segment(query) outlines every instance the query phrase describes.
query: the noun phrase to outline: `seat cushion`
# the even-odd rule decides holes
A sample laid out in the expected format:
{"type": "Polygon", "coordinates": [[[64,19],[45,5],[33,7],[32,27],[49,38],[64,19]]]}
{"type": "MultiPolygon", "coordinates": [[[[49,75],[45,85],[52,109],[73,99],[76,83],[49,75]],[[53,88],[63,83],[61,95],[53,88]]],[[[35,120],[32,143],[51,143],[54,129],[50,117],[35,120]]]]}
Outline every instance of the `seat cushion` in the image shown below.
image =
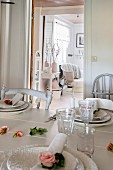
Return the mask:
{"type": "Polygon", "coordinates": [[[74,82],[72,84],[74,92],[83,92],[83,78],[79,78],[81,79],[74,79],[74,82]]]}

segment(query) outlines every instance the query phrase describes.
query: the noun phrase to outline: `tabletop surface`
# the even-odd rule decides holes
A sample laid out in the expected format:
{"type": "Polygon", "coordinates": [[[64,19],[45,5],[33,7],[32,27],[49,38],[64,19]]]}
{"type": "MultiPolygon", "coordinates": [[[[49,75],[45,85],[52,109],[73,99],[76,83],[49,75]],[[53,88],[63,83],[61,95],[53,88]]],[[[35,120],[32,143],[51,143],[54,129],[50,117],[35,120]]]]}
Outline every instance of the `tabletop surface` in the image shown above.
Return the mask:
{"type": "MultiPolygon", "coordinates": [[[[57,127],[57,121],[44,122],[49,118],[50,115],[54,115],[56,111],[52,110],[48,111],[43,109],[38,109],[32,108],[27,111],[17,115],[4,117],[5,116],[0,116],[0,127],[5,126],[5,125],[9,127],[9,131],[4,135],[0,135],[0,152],[9,150],[14,149],[21,146],[38,144],[39,145],[48,146],[52,140],[58,132],[57,127]],[[36,127],[36,125],[38,129],[40,127],[45,128],[49,131],[45,134],[40,136],[39,135],[35,136],[31,136],[29,135],[30,129],[36,127]],[[14,138],[12,137],[15,131],[19,131],[18,130],[22,131],[24,135],[20,138],[14,138]]],[[[92,158],[95,162],[97,165],[99,170],[112,170],[113,168],[113,153],[108,151],[107,150],[106,148],[109,142],[113,142],[113,124],[109,124],[111,125],[99,127],[95,127],[95,131],[94,138],[95,149],[94,154],[92,158]]],[[[69,142],[70,147],[71,147],[76,150],[76,129],[71,136],[69,142]]]]}

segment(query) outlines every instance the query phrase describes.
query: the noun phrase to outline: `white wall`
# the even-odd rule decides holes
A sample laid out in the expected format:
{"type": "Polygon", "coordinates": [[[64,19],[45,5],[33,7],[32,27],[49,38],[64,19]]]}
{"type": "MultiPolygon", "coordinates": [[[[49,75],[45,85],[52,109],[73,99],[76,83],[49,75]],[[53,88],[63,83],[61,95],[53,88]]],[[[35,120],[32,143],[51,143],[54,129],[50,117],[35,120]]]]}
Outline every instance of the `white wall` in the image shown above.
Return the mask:
{"type": "Polygon", "coordinates": [[[84,35],[84,24],[82,23],[80,24],[74,24],[74,37],[73,35],[74,39],[74,54],[73,59],[74,63],[80,67],[81,73],[82,78],[83,76],[83,72],[84,66],[83,68],[84,58],[84,48],[77,48],[76,46],[76,42],[77,34],[80,33],[80,34],[83,33],[84,35]]]}
{"type": "Polygon", "coordinates": [[[94,79],[98,74],[103,73],[112,73],[113,75],[113,18],[112,20],[113,12],[113,0],[90,0],[86,0],[85,3],[85,42],[85,74],[85,97],[93,96],[91,94],[92,87],[92,83],[94,79]],[[97,58],[97,62],[92,62],[91,59],[92,56],[96,56],[97,58]]]}

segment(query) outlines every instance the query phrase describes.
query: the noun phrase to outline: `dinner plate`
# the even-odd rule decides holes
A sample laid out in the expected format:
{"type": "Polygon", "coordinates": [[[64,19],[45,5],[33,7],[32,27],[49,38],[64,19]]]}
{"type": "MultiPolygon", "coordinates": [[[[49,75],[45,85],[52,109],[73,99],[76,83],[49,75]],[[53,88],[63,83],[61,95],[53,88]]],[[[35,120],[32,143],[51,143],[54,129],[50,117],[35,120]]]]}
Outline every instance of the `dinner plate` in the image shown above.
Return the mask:
{"type": "MultiPolygon", "coordinates": [[[[88,123],[90,124],[97,124],[104,123],[110,120],[111,120],[111,115],[107,114],[106,116],[101,119],[97,120],[98,119],[93,119],[93,120],[88,123]]],[[[83,121],[79,118],[81,117],[77,117],[75,120],[75,122],[79,122],[83,123],[83,121]]]]}
{"type": "Polygon", "coordinates": [[[5,111],[0,111],[0,117],[11,116],[13,116],[19,114],[28,110],[32,107],[32,104],[28,102],[27,102],[25,106],[26,107],[21,108],[21,110],[5,111]]]}
{"type": "MultiPolygon", "coordinates": [[[[0,109],[3,109],[16,108],[21,106],[24,105],[24,101],[20,101],[16,104],[13,106],[14,105],[9,105],[5,103],[4,104],[4,100],[0,100],[0,109]]],[[[5,100],[6,100],[6,99],[5,98],[5,100]]],[[[10,98],[10,100],[11,100],[11,99],[10,98]]]]}
{"type": "MultiPolygon", "coordinates": [[[[93,114],[94,120],[98,119],[99,120],[103,119],[103,117],[107,116],[107,111],[102,109],[98,110],[100,111],[97,111],[93,114]]],[[[80,116],[79,107],[76,107],[76,113],[78,117],[80,116]]]]}
{"type": "Polygon", "coordinates": [[[12,108],[2,109],[0,107],[0,112],[12,112],[15,111],[13,112],[18,111],[25,109],[29,106],[29,103],[28,102],[24,102],[24,104],[23,105],[16,108],[12,108]]]}
{"type": "MultiPolygon", "coordinates": [[[[109,114],[108,114],[106,110],[101,110],[103,109],[99,110],[98,112],[94,113],[94,115],[92,116],[94,116],[93,120],[88,123],[90,124],[97,124],[104,123],[110,120],[111,119],[111,115],[109,114]]],[[[79,108],[76,108],[76,113],[77,113],[76,117],[75,122],[79,122],[83,123],[83,122],[80,118],[79,108]]]]}
{"type": "MultiPolygon", "coordinates": [[[[5,156],[9,158],[3,162],[1,166],[1,170],[15,170],[20,169],[18,170],[23,170],[22,168],[24,168],[21,166],[27,166],[24,170],[36,170],[34,169],[37,168],[37,170],[43,170],[43,168],[41,168],[37,161],[38,161],[38,154],[43,151],[45,151],[49,148],[47,147],[39,147],[35,145],[29,145],[31,146],[21,147],[18,149],[12,151],[7,154],[9,155],[5,156]],[[16,167],[15,169],[16,165],[18,165],[18,168],[16,169],[16,167]]],[[[77,158],[83,162],[84,166],[85,167],[80,169],[83,170],[98,170],[97,166],[94,161],[83,153],[80,152],[75,150],[72,150],[68,148],[64,147],[63,154],[66,160],[66,162],[65,167],[59,168],[59,170],[75,170],[76,164],[76,158],[77,158]]]]}
{"type": "MultiPolygon", "coordinates": [[[[92,127],[96,127],[107,126],[111,124],[113,124],[113,113],[111,113],[111,112],[106,110],[107,114],[110,115],[110,119],[109,120],[102,123],[90,123],[91,128],[92,127]]],[[[76,130],[76,126],[84,126],[84,123],[80,121],[75,121],[74,123],[74,127],[76,130]]]]}

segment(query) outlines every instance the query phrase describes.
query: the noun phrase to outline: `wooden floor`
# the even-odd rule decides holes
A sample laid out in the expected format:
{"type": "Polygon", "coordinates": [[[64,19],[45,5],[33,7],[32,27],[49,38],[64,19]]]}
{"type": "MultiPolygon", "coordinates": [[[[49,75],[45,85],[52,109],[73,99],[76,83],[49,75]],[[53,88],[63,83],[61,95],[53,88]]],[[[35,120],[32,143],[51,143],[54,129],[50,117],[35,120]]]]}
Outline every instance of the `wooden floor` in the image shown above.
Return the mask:
{"type": "MultiPolygon", "coordinates": [[[[67,88],[63,90],[63,96],[62,94],[59,98],[55,98],[55,96],[54,96],[51,104],[49,108],[51,110],[56,110],[58,108],[62,108],[66,107],[69,108],[71,106],[73,93],[72,94],[72,89],[71,88],[67,88]]],[[[75,101],[75,106],[78,106],[78,101],[82,99],[83,99],[83,93],[82,92],[76,93],[78,92],[74,93],[75,101]]],[[[42,101],[40,108],[44,108],[45,107],[45,103],[43,102],[42,101]]]]}

